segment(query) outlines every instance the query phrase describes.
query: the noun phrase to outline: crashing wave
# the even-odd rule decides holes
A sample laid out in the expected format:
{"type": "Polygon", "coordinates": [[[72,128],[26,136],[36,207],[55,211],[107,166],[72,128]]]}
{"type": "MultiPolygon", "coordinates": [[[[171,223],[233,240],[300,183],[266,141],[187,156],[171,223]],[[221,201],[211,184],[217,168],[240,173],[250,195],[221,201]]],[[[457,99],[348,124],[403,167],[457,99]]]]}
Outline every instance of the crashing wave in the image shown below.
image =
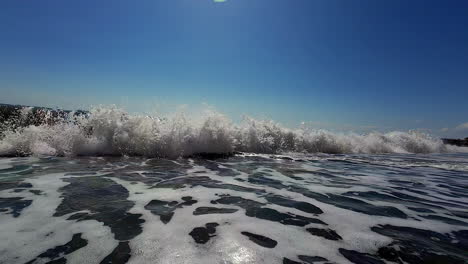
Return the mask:
{"type": "Polygon", "coordinates": [[[87,112],[62,112],[58,114],[52,110],[42,109],[40,121],[37,121],[38,112],[30,108],[22,108],[14,119],[0,125],[0,156],[47,155],[63,156],[98,155],[118,155],[174,158],[184,156],[189,156],[202,153],[225,154],[236,152],[271,153],[272,154],[288,152],[319,153],[429,153],[449,151],[448,147],[440,140],[418,132],[399,132],[359,134],[353,133],[340,134],[324,130],[300,129],[289,129],[271,121],[263,121],[247,118],[242,124],[236,125],[223,115],[215,112],[211,112],[197,118],[190,118],[180,113],[170,117],[162,118],[140,115],[132,115],[120,109],[113,107],[108,108],[100,107],[87,112]],[[32,114],[37,122],[25,122],[30,119],[32,114]]]}

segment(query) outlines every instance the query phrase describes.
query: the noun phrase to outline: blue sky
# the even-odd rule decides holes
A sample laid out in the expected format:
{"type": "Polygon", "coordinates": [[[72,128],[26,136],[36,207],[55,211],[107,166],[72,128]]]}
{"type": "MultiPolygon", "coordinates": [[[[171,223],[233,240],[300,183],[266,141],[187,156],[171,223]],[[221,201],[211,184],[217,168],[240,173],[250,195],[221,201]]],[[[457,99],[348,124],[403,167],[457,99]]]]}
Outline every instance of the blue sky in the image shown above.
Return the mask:
{"type": "Polygon", "coordinates": [[[0,2],[0,103],[30,104],[74,108],[100,104],[116,104],[125,106],[131,111],[146,111],[155,106],[165,109],[179,105],[198,105],[206,103],[237,120],[243,115],[271,118],[291,127],[305,121],[320,127],[350,130],[398,130],[419,129],[443,136],[468,136],[468,102],[468,1],[460,0],[441,1],[419,0],[366,1],[332,0],[229,0],[219,3],[212,0],[86,0],[74,1],[52,0],[30,1],[6,0],[0,2]]]}

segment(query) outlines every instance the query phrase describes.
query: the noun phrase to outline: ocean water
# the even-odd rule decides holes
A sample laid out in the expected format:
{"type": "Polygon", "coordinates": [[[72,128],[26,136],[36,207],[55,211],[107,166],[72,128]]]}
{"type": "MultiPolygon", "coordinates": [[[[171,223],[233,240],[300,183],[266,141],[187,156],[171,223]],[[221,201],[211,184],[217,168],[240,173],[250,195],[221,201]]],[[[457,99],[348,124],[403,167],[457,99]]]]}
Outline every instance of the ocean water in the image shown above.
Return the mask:
{"type": "Polygon", "coordinates": [[[280,155],[239,153],[229,158],[212,160],[197,158],[168,159],[135,157],[17,157],[0,159],[0,263],[114,263],[468,263],[468,155],[464,153],[422,154],[294,154],[280,155]]]}
{"type": "Polygon", "coordinates": [[[161,117],[131,114],[114,107],[98,107],[86,113],[64,113],[59,117],[56,112],[46,109],[25,108],[16,110],[4,123],[0,118],[0,156],[48,155],[55,156],[85,156],[106,155],[175,158],[203,153],[229,154],[235,152],[264,153],[275,154],[288,152],[341,154],[360,153],[439,153],[460,151],[455,147],[446,145],[439,139],[415,131],[403,132],[397,131],[384,133],[374,132],[365,134],[349,133],[336,133],[319,129],[313,129],[304,125],[295,129],[288,129],[273,121],[258,120],[247,117],[238,125],[225,116],[212,110],[193,113],[178,112],[161,117]]]}
{"type": "Polygon", "coordinates": [[[466,149],[445,145],[439,139],[416,132],[398,132],[361,134],[332,132],[307,128],[287,129],[274,122],[247,119],[241,124],[235,124],[219,113],[209,112],[195,117],[179,114],[159,118],[130,114],[115,108],[98,108],[86,113],[68,113],[59,117],[51,111],[22,108],[0,124],[0,263],[309,263],[400,263],[468,263],[468,154],[466,149]]]}

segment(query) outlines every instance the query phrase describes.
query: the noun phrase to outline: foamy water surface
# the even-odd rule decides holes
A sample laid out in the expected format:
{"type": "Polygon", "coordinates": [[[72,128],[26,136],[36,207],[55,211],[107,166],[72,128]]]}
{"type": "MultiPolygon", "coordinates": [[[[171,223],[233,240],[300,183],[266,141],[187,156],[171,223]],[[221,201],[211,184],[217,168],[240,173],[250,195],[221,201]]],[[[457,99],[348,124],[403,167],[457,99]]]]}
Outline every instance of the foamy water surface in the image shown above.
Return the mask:
{"type": "Polygon", "coordinates": [[[167,159],[134,157],[65,157],[43,156],[0,159],[0,263],[137,263],[468,263],[468,155],[461,153],[429,154],[307,154],[301,153],[282,155],[242,153],[226,159],[211,160],[192,158],[167,159]]]}

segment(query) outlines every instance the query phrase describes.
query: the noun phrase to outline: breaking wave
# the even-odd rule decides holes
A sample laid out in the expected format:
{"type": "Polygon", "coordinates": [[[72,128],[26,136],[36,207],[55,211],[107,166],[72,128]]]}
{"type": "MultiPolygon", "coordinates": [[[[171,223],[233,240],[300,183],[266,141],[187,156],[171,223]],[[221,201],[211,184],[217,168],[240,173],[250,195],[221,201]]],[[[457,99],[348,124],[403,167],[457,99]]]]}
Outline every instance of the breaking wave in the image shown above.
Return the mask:
{"type": "Polygon", "coordinates": [[[423,153],[446,152],[453,148],[443,144],[441,140],[432,138],[428,135],[416,132],[399,132],[359,134],[353,133],[333,133],[329,131],[302,128],[298,129],[288,129],[272,121],[263,121],[247,118],[240,124],[235,124],[223,115],[212,111],[196,118],[188,118],[183,112],[164,118],[158,118],[141,115],[132,115],[120,109],[113,107],[108,108],[100,107],[87,112],[70,112],[58,117],[50,110],[42,110],[42,122],[23,126],[18,125],[32,114],[32,108],[23,108],[13,122],[7,122],[0,126],[0,156],[47,155],[63,156],[98,155],[119,155],[173,158],[203,153],[226,154],[237,152],[268,153],[274,154],[288,152],[319,153],[423,153]]]}

